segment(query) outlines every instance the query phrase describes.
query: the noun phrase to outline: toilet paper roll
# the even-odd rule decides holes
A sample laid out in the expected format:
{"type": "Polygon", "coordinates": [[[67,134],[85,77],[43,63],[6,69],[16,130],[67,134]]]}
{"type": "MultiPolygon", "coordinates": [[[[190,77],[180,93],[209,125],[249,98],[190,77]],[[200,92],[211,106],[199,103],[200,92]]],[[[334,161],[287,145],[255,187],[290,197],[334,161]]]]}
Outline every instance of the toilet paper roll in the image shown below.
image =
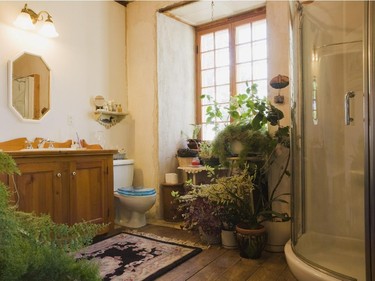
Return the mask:
{"type": "Polygon", "coordinates": [[[165,182],[169,184],[177,184],[178,182],[178,175],[175,173],[166,173],[165,176],[165,182]]]}

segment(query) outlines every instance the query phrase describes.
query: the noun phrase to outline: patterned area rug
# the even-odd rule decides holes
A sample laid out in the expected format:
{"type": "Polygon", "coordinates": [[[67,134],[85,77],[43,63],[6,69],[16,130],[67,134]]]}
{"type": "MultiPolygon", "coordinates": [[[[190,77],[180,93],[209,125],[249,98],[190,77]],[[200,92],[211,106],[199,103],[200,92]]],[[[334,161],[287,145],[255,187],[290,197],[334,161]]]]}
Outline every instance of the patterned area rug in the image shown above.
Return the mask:
{"type": "Polygon", "coordinates": [[[201,248],[194,247],[160,240],[139,235],[127,233],[122,233],[89,246],[78,252],[75,256],[78,259],[84,259],[93,260],[99,264],[100,273],[103,280],[128,281],[149,280],[153,280],[182,263],[201,252],[201,248]]]}

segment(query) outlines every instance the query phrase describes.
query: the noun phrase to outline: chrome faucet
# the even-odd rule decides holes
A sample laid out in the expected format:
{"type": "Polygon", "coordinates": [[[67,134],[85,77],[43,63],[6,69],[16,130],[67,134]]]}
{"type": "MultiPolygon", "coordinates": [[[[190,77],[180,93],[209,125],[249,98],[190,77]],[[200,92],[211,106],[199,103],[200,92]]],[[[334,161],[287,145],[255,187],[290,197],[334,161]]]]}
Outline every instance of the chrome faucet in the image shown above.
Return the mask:
{"type": "Polygon", "coordinates": [[[32,141],[30,141],[26,139],[25,142],[26,149],[33,149],[32,141]]]}

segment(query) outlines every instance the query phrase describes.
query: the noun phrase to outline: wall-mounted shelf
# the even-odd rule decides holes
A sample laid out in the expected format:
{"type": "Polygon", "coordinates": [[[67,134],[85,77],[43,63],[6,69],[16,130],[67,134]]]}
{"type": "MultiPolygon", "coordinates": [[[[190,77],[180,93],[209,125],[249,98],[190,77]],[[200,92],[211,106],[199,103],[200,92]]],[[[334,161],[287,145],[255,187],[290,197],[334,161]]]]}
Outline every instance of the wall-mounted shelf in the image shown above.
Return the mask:
{"type": "Polygon", "coordinates": [[[100,110],[96,110],[94,113],[94,117],[96,121],[102,125],[107,129],[115,125],[125,118],[128,113],[118,112],[108,111],[100,110]]]}

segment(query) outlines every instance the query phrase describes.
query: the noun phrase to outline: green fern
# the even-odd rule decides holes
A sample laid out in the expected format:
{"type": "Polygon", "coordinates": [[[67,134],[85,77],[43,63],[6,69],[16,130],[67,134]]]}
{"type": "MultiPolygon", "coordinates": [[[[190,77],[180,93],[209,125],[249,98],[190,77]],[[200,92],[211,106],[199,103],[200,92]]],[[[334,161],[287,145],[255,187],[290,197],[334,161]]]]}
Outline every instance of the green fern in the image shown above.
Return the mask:
{"type": "MultiPolygon", "coordinates": [[[[86,260],[82,260],[76,261],[72,253],[77,250],[91,243],[92,239],[104,225],[100,225],[85,223],[81,223],[71,226],[54,223],[48,215],[36,216],[32,214],[16,211],[14,207],[9,204],[9,193],[7,187],[0,181],[0,280],[15,281],[64,281],[75,280],[84,281],[101,280],[97,265],[86,260]]],[[[8,155],[0,152],[0,173],[4,173],[8,174],[19,173],[18,169],[13,159],[8,155]]]]}

